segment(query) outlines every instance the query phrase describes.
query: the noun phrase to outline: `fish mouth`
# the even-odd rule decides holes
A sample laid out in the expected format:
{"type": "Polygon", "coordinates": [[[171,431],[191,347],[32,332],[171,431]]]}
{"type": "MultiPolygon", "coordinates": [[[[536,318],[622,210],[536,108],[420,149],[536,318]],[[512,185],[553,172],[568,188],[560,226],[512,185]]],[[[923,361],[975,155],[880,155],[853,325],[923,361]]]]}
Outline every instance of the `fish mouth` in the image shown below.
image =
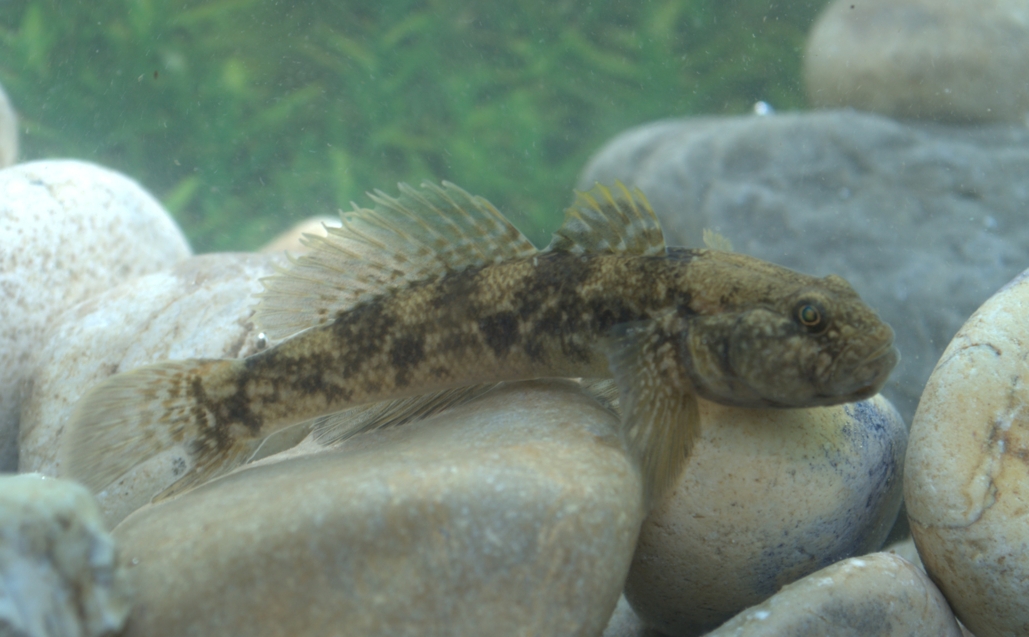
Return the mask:
{"type": "MultiPolygon", "coordinates": [[[[872,397],[880,391],[885,384],[890,374],[900,359],[900,353],[894,345],[894,340],[891,333],[891,338],[885,339],[881,346],[855,364],[849,365],[840,365],[831,376],[836,381],[830,381],[830,385],[836,384],[836,388],[830,388],[819,396],[826,404],[859,401],[872,397]],[[841,377],[845,378],[849,377],[849,382],[841,382],[841,377]]],[[[840,364],[846,359],[845,355],[840,357],[840,364]]]]}

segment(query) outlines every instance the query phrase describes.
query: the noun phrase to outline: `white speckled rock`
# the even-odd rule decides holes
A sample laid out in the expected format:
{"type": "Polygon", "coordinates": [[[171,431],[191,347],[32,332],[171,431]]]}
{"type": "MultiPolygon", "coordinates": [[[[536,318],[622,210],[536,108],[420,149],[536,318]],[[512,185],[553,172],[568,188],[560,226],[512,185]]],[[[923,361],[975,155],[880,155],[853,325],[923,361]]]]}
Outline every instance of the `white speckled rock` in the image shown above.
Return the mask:
{"type": "Polygon", "coordinates": [[[911,531],[927,571],[947,597],[959,618],[978,637],[1029,635],[1029,525],[1025,522],[1029,504],[1029,325],[1029,270],[990,297],[968,320],[947,347],[928,382],[912,424],[905,479],[905,494],[911,531]]]}
{"type": "Polygon", "coordinates": [[[304,234],[311,234],[325,237],[325,225],[338,227],[341,225],[339,217],[320,216],[307,219],[295,225],[277,236],[258,250],[262,253],[275,253],[287,251],[294,254],[306,252],[308,248],[301,243],[301,239],[304,234]]]}
{"type": "Polygon", "coordinates": [[[285,459],[269,458],[168,501],[138,509],[113,531],[132,567],[140,601],[129,620],[125,637],[175,635],[481,635],[597,635],[603,629],[618,599],[642,517],[641,481],[619,437],[617,419],[568,382],[553,381],[517,384],[429,420],[358,436],[339,449],[285,459]]]}
{"type": "Polygon", "coordinates": [[[78,484],[32,474],[0,476],[0,635],[15,637],[95,637],[112,634],[122,627],[130,609],[131,591],[125,571],[119,563],[113,541],[103,529],[96,506],[88,492],[78,484]]]}
{"type": "Polygon", "coordinates": [[[15,163],[17,159],[18,149],[18,134],[17,115],[2,87],[0,87],[0,168],[5,168],[15,163]]]}
{"type": "Polygon", "coordinates": [[[1029,108],[1029,5],[1022,0],[837,0],[826,9],[810,33],[805,58],[805,78],[810,102],[821,107],[852,107],[896,117],[959,122],[1002,120],[1023,123],[1029,108]]]}
{"type": "Polygon", "coordinates": [[[906,442],[906,427],[888,400],[878,396],[860,403],[806,410],[762,410],[733,408],[701,402],[702,430],[697,444],[675,491],[645,521],[624,593],[645,623],[671,635],[694,635],[715,628],[740,611],[773,595],[780,587],[843,558],[878,549],[887,536],[900,507],[902,466],[906,442]]]}
{"type": "Polygon", "coordinates": [[[161,205],[129,178],[94,165],[76,161],[45,161],[20,164],[0,171],[0,317],[0,470],[14,470],[17,465],[17,442],[22,383],[31,372],[33,355],[43,345],[43,335],[58,313],[69,306],[125,280],[170,266],[191,254],[185,238],[161,205]]]}
{"type": "MultiPolygon", "coordinates": [[[[115,373],[161,360],[200,357],[232,358],[250,355],[262,348],[257,330],[250,320],[257,302],[253,295],[263,289],[258,279],[272,274],[274,265],[286,262],[282,256],[231,253],[203,255],[183,261],[170,269],[134,279],[67,310],[46,334],[36,370],[24,400],[21,423],[20,470],[59,475],[57,451],[63,429],[76,402],[88,388],[115,373]]],[[[172,481],[159,461],[146,464],[97,497],[106,522],[110,527],[172,481]]]]}
{"type": "Polygon", "coordinates": [[[961,637],[961,632],[943,596],[920,569],[903,559],[892,554],[876,553],[833,564],[788,586],[762,604],[746,610],[709,635],[714,637],[961,637]]]}

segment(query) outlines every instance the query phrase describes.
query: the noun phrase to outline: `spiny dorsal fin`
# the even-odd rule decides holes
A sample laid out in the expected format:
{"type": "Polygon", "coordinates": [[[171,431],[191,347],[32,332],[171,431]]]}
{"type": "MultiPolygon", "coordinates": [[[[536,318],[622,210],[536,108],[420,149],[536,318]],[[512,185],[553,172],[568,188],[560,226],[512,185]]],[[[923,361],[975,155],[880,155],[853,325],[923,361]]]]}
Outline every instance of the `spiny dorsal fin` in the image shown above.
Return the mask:
{"type": "Polygon", "coordinates": [[[619,390],[619,407],[627,446],[639,464],[643,479],[645,504],[650,508],[659,503],[677,481],[699,432],[700,420],[696,395],[685,382],[668,373],[672,366],[666,365],[666,357],[675,355],[653,319],[614,327],[614,334],[605,347],[612,373],[619,390]]]}
{"type": "Polygon", "coordinates": [[[316,442],[326,446],[336,444],[364,432],[397,426],[425,419],[431,416],[476,399],[497,388],[498,382],[460,387],[430,394],[360,406],[316,419],[312,424],[316,442]]]}
{"type": "Polygon", "coordinates": [[[666,256],[666,247],[660,224],[642,192],[637,189],[630,190],[619,181],[611,189],[598,183],[587,192],[576,191],[576,197],[572,206],[567,209],[563,225],[554,234],[554,238],[546,250],[568,252],[575,254],[628,254],[646,256],[666,256]]]}
{"type": "Polygon", "coordinates": [[[728,252],[733,252],[732,245],[728,238],[713,230],[706,228],[703,231],[703,243],[707,249],[728,252]]]}
{"type": "Polygon", "coordinates": [[[383,293],[418,281],[434,279],[446,273],[532,255],[538,252],[528,239],[485,199],[468,193],[452,183],[444,182],[442,187],[425,182],[419,190],[400,183],[400,197],[392,197],[378,190],[369,195],[375,203],[374,209],[357,208],[341,215],[342,227],[326,227],[327,236],[305,235],[304,243],[312,250],[306,255],[291,259],[292,265],[263,280],[265,288],[255,315],[255,323],[272,339],[284,338],[302,330],[331,321],[340,313],[383,293]]]}

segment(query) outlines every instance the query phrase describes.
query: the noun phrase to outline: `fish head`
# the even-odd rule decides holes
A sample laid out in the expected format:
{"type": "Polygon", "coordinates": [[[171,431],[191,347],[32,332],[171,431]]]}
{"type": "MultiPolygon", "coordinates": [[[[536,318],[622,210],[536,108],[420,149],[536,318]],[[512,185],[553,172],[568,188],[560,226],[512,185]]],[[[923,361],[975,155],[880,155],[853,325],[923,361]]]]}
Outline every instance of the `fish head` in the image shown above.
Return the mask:
{"type": "Polygon", "coordinates": [[[749,303],[741,302],[692,326],[687,341],[692,368],[691,378],[699,395],[719,403],[747,407],[811,407],[858,401],[877,394],[899,360],[892,329],[865,303],[843,278],[833,275],[819,279],[783,269],[785,275],[776,283],[766,281],[758,285],[749,303]]]}

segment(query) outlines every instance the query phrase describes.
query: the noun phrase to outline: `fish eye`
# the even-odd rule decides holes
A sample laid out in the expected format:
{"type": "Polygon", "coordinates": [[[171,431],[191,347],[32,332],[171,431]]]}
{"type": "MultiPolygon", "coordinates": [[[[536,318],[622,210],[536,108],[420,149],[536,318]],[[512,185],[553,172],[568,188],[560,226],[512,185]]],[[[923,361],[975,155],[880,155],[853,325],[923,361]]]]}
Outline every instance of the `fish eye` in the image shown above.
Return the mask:
{"type": "Polygon", "coordinates": [[[801,300],[795,307],[794,315],[797,321],[806,329],[810,332],[815,333],[823,331],[828,325],[828,317],[824,308],[818,302],[811,300],[801,300]]]}

